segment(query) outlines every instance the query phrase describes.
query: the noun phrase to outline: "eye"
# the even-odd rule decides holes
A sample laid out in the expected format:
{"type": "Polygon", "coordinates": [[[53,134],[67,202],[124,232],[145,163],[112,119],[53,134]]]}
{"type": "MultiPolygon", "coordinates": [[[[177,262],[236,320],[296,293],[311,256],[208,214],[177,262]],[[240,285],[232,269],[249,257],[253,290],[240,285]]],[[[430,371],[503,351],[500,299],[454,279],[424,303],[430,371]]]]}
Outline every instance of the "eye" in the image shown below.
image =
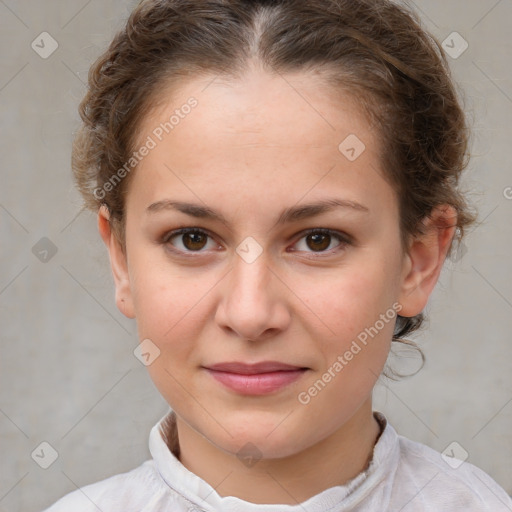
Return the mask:
{"type": "MultiPolygon", "coordinates": [[[[327,250],[332,244],[333,238],[337,239],[339,243],[331,250],[335,250],[351,244],[351,240],[348,236],[329,229],[321,228],[314,228],[302,233],[303,236],[301,237],[296,245],[301,245],[299,242],[304,239],[302,246],[306,248],[297,250],[305,250],[305,252],[311,252],[307,250],[311,248],[313,253],[317,253],[332,252],[327,250]]],[[[296,249],[292,249],[294,252],[296,249]]]]}
{"type": "MultiPolygon", "coordinates": [[[[181,228],[165,234],[162,238],[161,243],[168,246],[170,250],[180,253],[197,253],[204,252],[203,249],[208,249],[208,242],[210,241],[212,245],[210,248],[218,247],[208,232],[199,228],[181,228]]],[[[302,233],[302,236],[294,246],[301,245],[300,241],[305,240],[302,244],[303,248],[295,249],[291,249],[292,252],[299,251],[318,253],[332,252],[340,248],[351,245],[351,240],[349,236],[326,228],[313,228],[302,233]],[[333,238],[338,240],[338,245],[331,250],[327,251],[332,244],[333,238]],[[312,252],[307,250],[312,248],[312,252]]]]}
{"type": "MultiPolygon", "coordinates": [[[[166,234],[162,240],[162,243],[171,245],[176,248],[178,252],[201,252],[202,249],[207,246],[208,238],[211,238],[207,232],[198,228],[182,228],[166,234]],[[179,242],[178,244],[172,243],[175,238],[179,242]]],[[[216,244],[212,242],[215,247],[216,244]]]]}

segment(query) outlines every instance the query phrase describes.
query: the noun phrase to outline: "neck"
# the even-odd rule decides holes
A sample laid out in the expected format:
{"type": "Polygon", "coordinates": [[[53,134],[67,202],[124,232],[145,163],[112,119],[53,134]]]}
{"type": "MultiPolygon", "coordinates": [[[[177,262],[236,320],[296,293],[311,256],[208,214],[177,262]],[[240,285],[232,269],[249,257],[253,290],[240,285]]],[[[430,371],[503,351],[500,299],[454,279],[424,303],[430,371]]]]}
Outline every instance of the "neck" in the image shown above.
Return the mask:
{"type": "Polygon", "coordinates": [[[249,468],[242,465],[236,455],[223,451],[199,434],[177,416],[176,421],[179,443],[179,449],[175,443],[173,450],[185,467],[211,485],[220,496],[233,496],[252,503],[263,504],[275,503],[293,505],[302,502],[331,487],[345,485],[368,467],[373,453],[373,449],[380,433],[380,426],[373,416],[371,398],[348,421],[328,437],[300,452],[287,457],[276,459],[262,459],[249,468]]]}

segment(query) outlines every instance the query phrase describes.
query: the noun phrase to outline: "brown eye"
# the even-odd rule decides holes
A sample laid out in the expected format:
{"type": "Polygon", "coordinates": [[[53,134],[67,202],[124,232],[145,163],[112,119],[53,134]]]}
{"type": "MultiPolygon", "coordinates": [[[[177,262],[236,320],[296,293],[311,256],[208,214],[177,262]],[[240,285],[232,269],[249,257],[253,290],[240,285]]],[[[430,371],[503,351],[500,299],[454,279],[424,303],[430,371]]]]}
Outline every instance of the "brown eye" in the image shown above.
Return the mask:
{"type": "Polygon", "coordinates": [[[306,237],[306,239],[309,247],[316,251],[318,250],[322,251],[328,248],[330,244],[331,240],[331,236],[323,234],[313,234],[306,237]]]}
{"type": "Polygon", "coordinates": [[[323,228],[317,228],[309,230],[303,234],[302,238],[297,243],[298,248],[292,250],[317,253],[328,253],[333,252],[337,249],[342,248],[351,244],[351,241],[349,237],[335,231],[323,228]],[[332,247],[333,239],[337,239],[338,243],[332,247]]]}
{"type": "Polygon", "coordinates": [[[200,233],[195,232],[193,233],[182,234],[182,240],[185,247],[190,250],[200,250],[206,245],[207,235],[200,233]]]}
{"type": "Polygon", "coordinates": [[[201,252],[207,246],[208,240],[210,237],[207,233],[201,230],[184,228],[170,233],[164,238],[163,243],[169,244],[181,252],[201,252]]]}

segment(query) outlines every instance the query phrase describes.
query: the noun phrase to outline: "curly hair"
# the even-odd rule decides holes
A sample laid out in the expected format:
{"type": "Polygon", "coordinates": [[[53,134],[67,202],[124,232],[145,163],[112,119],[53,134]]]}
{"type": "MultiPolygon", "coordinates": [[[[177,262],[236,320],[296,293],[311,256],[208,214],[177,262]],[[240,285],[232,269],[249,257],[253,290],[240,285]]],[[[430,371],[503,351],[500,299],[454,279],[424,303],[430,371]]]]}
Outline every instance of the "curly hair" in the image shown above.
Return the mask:
{"type": "MultiPolygon", "coordinates": [[[[162,86],[171,87],[187,77],[203,75],[241,76],[250,59],[257,59],[268,73],[322,72],[327,84],[351,94],[362,110],[378,128],[382,143],[381,159],[386,178],[396,191],[399,202],[401,240],[403,249],[411,236],[422,234],[422,222],[437,205],[450,204],[457,212],[457,230],[447,256],[453,252],[455,241],[461,242],[466,228],[477,219],[459,188],[459,179],[468,162],[469,130],[442,47],[421,25],[421,21],[414,12],[389,0],[143,0],[134,9],[124,27],[90,69],[87,93],[78,108],[83,122],[74,140],[72,163],[75,180],[88,208],[97,211],[102,204],[109,209],[111,225],[124,250],[125,198],[132,173],[122,172],[123,179],[113,185],[112,176],[125,166],[135,148],[137,130],[144,117],[161,99],[162,86]]],[[[421,327],[425,317],[422,313],[411,318],[397,316],[393,340],[411,344],[405,337],[421,327]]]]}

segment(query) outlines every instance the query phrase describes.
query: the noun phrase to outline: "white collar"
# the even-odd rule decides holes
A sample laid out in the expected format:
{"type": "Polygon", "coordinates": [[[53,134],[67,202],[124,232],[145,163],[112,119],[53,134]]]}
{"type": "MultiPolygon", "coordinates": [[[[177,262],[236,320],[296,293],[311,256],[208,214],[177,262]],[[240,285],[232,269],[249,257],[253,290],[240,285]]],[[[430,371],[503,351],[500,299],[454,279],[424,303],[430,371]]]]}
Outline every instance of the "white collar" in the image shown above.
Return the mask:
{"type": "Polygon", "coordinates": [[[275,512],[319,512],[348,510],[360,502],[387,478],[393,479],[398,463],[400,453],[398,436],[396,432],[381,413],[374,411],[374,415],[381,425],[382,432],[374,448],[372,460],[366,470],[344,485],[329,488],[299,504],[291,505],[254,504],[232,496],[221,497],[212,486],[186,468],[168,447],[161,432],[164,423],[175,429],[175,413],[171,410],[151,430],[149,441],[149,448],[158,472],[166,485],[191,503],[190,511],[200,510],[222,512],[266,512],[271,510],[275,512]]]}

